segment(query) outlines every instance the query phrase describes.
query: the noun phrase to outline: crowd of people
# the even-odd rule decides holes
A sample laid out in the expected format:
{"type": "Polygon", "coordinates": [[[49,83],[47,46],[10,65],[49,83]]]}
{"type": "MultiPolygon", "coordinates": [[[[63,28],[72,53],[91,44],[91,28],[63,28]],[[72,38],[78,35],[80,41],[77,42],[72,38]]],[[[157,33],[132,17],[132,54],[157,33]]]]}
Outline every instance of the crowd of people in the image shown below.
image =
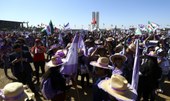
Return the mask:
{"type": "MultiPolygon", "coordinates": [[[[81,79],[81,86],[83,90],[86,87],[92,87],[93,98],[88,100],[99,101],[139,101],[142,99],[145,101],[154,101],[157,93],[163,93],[162,87],[165,80],[170,80],[170,65],[169,61],[170,57],[170,49],[169,51],[170,38],[166,32],[154,33],[144,33],[140,35],[135,35],[135,32],[133,31],[129,33],[112,31],[96,31],[84,33],[81,31],[75,33],[67,32],[53,33],[49,35],[45,35],[42,33],[11,32],[10,32],[0,31],[0,64],[4,69],[6,76],[8,76],[7,69],[10,68],[17,81],[29,87],[35,95],[40,91],[46,99],[53,101],[64,101],[66,97],[66,90],[69,90],[70,85],[67,80],[70,75],[62,74],[61,70],[66,62],[66,57],[75,34],[82,36],[85,46],[85,51],[81,49],[77,50],[78,54],[78,59],[77,72],[76,76],[80,75],[81,79]],[[139,73],[138,90],[131,87],[132,78],[134,62],[136,50],[137,49],[135,39],[139,39],[139,58],[140,64],[139,73]],[[36,89],[34,85],[36,82],[39,86],[39,90],[36,89]],[[33,81],[33,76],[37,77],[34,83],[33,81]],[[88,81],[92,78],[92,84],[88,81]],[[40,67],[42,76],[41,77],[39,69],[40,67]],[[33,63],[33,67],[31,67],[30,63],[33,63]],[[35,74],[33,73],[35,69],[35,74]],[[83,79],[86,78],[86,81],[83,79]]],[[[0,90],[0,96],[6,101],[10,101],[7,99],[14,99],[18,101],[17,98],[21,97],[21,95],[16,97],[6,97],[4,93],[5,86],[4,88],[0,90]]],[[[76,81],[75,77],[71,86],[76,86],[76,81]]],[[[16,85],[23,86],[18,84],[16,85]]]]}

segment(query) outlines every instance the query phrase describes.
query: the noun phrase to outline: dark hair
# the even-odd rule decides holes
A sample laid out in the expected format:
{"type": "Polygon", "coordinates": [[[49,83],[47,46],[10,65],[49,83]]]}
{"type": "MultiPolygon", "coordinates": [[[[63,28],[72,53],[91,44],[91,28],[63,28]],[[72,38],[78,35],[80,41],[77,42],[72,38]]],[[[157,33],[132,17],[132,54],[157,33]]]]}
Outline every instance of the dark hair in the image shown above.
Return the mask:
{"type": "Polygon", "coordinates": [[[14,49],[20,48],[22,46],[18,43],[14,43],[13,48],[14,49]]]}

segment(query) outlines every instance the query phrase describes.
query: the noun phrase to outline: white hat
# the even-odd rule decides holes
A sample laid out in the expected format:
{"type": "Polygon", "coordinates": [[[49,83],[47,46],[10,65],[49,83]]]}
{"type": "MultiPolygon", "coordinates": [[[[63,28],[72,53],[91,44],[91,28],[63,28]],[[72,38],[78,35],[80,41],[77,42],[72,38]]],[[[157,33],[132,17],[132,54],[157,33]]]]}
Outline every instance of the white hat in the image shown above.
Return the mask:
{"type": "Polygon", "coordinates": [[[129,87],[131,86],[129,85],[127,80],[122,76],[118,74],[113,74],[110,79],[105,80],[107,79],[101,81],[98,83],[98,87],[100,88],[109,94],[117,99],[125,101],[131,101],[135,99],[136,99],[137,95],[137,93],[135,89],[129,87]]]}
{"type": "Polygon", "coordinates": [[[62,65],[66,63],[66,60],[61,58],[60,56],[52,56],[51,60],[47,63],[46,64],[47,67],[56,67],[62,65]]]}
{"type": "Polygon", "coordinates": [[[25,101],[27,99],[31,99],[35,100],[34,97],[34,93],[26,91],[27,90],[24,90],[23,84],[19,82],[11,82],[13,83],[9,83],[6,85],[5,86],[1,91],[0,89],[0,95],[2,96],[3,100],[4,101],[25,101]]]}
{"type": "Polygon", "coordinates": [[[117,58],[121,58],[124,63],[127,59],[128,58],[124,55],[119,53],[115,53],[115,54],[110,56],[110,58],[109,58],[112,63],[114,63],[117,58]]]}
{"type": "Polygon", "coordinates": [[[110,69],[111,66],[109,64],[109,59],[106,57],[99,57],[97,61],[92,61],[91,60],[90,65],[101,68],[106,69],[110,69]]]}

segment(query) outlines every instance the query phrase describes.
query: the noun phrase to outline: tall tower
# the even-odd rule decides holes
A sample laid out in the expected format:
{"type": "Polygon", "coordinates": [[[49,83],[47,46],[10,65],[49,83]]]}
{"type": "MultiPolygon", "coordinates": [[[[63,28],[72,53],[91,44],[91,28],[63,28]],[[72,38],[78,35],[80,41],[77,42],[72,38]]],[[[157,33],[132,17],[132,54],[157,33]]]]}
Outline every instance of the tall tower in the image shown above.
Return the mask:
{"type": "Polygon", "coordinates": [[[95,25],[94,21],[96,20],[95,17],[95,12],[92,12],[92,20],[91,25],[92,23],[92,29],[94,29],[95,25]]]}
{"type": "Polygon", "coordinates": [[[96,22],[96,29],[99,29],[99,12],[96,12],[95,16],[96,22]]]}
{"type": "Polygon", "coordinates": [[[99,29],[99,12],[92,12],[92,24],[91,22],[92,26],[92,29],[96,29],[94,28],[99,29]]]}

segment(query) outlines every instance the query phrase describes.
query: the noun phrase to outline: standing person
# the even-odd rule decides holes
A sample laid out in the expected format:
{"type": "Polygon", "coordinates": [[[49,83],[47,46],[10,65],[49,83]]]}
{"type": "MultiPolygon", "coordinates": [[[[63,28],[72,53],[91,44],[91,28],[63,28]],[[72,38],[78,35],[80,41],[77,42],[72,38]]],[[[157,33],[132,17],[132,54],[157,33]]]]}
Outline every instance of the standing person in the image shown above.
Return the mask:
{"type": "Polygon", "coordinates": [[[66,82],[66,81],[64,77],[60,72],[61,65],[62,66],[65,62],[60,58],[62,57],[57,56],[53,56],[50,61],[46,64],[49,69],[47,71],[42,77],[41,88],[42,93],[45,98],[52,101],[64,101],[65,99],[66,82]]]}
{"type": "Polygon", "coordinates": [[[100,81],[108,77],[110,77],[109,74],[110,68],[109,63],[109,59],[106,57],[99,57],[97,61],[91,61],[90,64],[91,65],[95,67],[94,79],[96,80],[93,80],[94,84],[93,85],[93,101],[108,101],[109,96],[108,95],[105,91],[102,90],[97,86],[100,81]]]}
{"type": "Polygon", "coordinates": [[[156,54],[155,56],[155,52],[151,51],[150,53],[143,57],[146,58],[146,62],[141,65],[140,69],[138,87],[138,91],[137,89],[138,95],[138,100],[136,101],[140,101],[140,100],[142,96],[144,101],[149,101],[150,98],[150,101],[154,101],[155,99],[155,91],[158,87],[158,80],[161,76],[162,72],[161,69],[158,64],[156,54]]]}
{"type": "Polygon", "coordinates": [[[37,83],[39,83],[39,67],[41,67],[41,71],[43,75],[45,72],[45,55],[44,55],[46,51],[46,49],[42,44],[40,40],[41,39],[36,39],[35,41],[35,45],[31,48],[31,52],[33,55],[33,59],[36,75],[37,83]]]}
{"type": "Polygon", "coordinates": [[[11,69],[13,74],[17,79],[18,81],[23,83],[24,84],[28,84],[28,85],[33,92],[37,92],[35,90],[35,88],[32,81],[32,69],[30,64],[33,60],[31,54],[29,52],[25,51],[23,51],[21,46],[19,45],[21,44],[15,43],[13,46],[14,53],[13,51],[9,56],[10,61],[11,65],[11,69]]]}
{"type": "Polygon", "coordinates": [[[132,71],[129,70],[129,66],[128,68],[127,65],[125,63],[127,59],[128,58],[124,55],[119,53],[115,53],[115,54],[110,56],[110,60],[112,64],[112,74],[117,74],[121,75],[125,77],[130,84],[132,76],[132,71]]]}
{"type": "Polygon", "coordinates": [[[88,61],[87,63],[87,58],[84,54],[84,52],[85,51],[82,50],[78,51],[78,55],[79,55],[78,59],[79,67],[81,78],[81,85],[83,89],[85,86],[84,78],[86,77],[87,85],[88,87],[89,85],[89,76],[88,63],[87,65],[88,61]]]}

